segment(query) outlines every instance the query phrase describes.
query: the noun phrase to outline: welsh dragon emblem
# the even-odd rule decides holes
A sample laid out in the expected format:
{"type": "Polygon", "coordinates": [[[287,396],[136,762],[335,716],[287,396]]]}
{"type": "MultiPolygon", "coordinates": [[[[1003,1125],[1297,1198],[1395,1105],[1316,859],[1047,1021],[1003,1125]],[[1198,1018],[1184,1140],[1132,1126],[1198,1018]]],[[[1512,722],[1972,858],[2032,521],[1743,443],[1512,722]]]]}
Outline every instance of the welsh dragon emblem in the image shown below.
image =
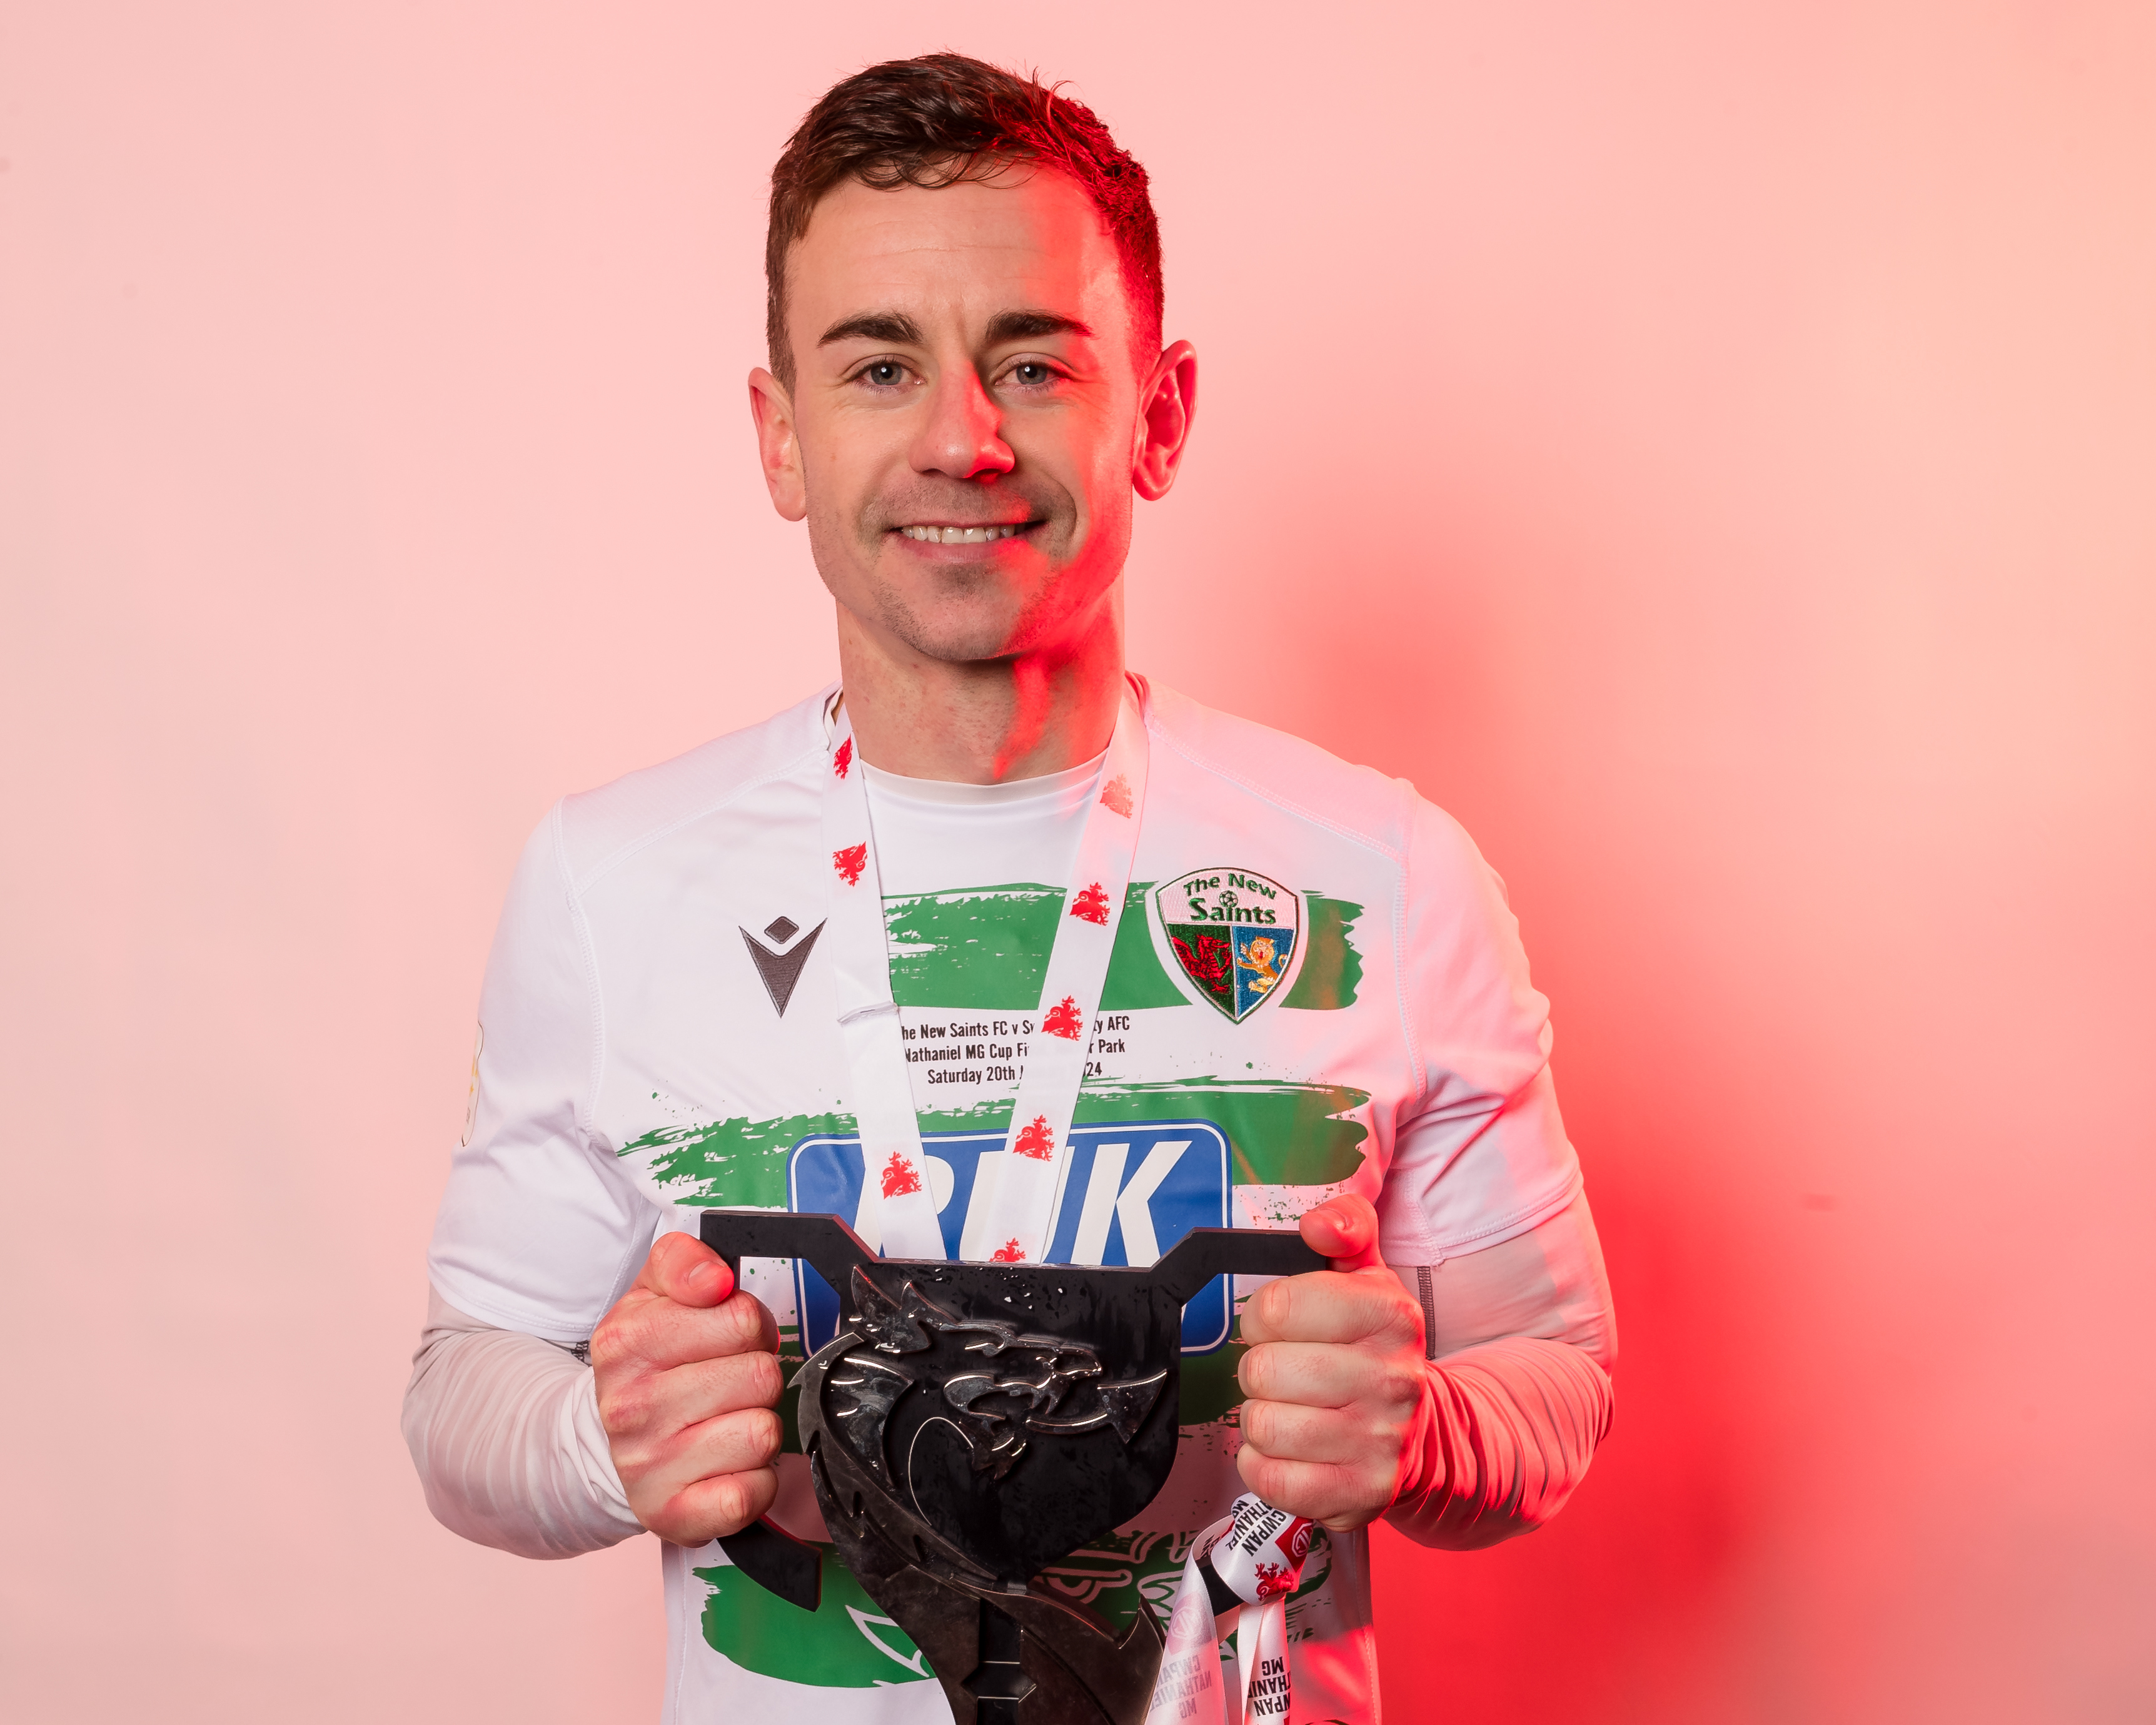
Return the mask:
{"type": "Polygon", "coordinates": [[[1213,868],[1193,871],[1162,886],[1153,894],[1154,907],[1178,967],[1202,998],[1235,1022],[1240,1022],[1277,993],[1283,992],[1301,931],[1301,896],[1265,875],[1245,869],[1213,868]]]}

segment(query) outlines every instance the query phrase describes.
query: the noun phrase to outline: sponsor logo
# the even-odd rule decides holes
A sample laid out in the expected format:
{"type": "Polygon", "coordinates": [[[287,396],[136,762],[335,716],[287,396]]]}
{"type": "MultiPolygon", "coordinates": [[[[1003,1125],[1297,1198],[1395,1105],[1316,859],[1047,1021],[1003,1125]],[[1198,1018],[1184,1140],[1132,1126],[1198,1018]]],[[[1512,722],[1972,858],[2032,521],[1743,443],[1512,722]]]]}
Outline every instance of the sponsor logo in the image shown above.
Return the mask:
{"type": "Polygon", "coordinates": [[[824,925],[821,923],[795,942],[795,937],[800,933],[798,925],[783,915],[765,927],[763,936],[776,945],[768,947],[744,928],[739,929],[752,962],[777,1013],[783,1018],[803,968],[824,925]]]}
{"type": "MultiPolygon", "coordinates": [[[[1226,1137],[1210,1121],[1184,1120],[1072,1127],[1048,1261],[1111,1266],[1151,1264],[1194,1227],[1230,1225],[1229,1161],[1226,1137]]],[[[1019,1243],[988,1239],[970,1253],[962,1250],[969,1224],[977,1231],[986,1226],[995,1177],[1009,1152],[1001,1132],[925,1134],[923,1159],[947,1255],[1008,1262],[1019,1243]]],[[[835,1213],[848,1219],[872,1246],[881,1246],[875,1200],[864,1204],[865,1161],[858,1137],[816,1136],[800,1140],[788,1157],[788,1208],[798,1213],[835,1213]]],[[[1182,1336],[1185,1353],[1212,1353],[1228,1339],[1231,1307],[1225,1279],[1216,1279],[1185,1306],[1182,1336]]],[[[811,1353],[831,1339],[838,1324],[838,1296],[815,1271],[797,1260],[793,1268],[804,1349],[811,1353]]]]}
{"type": "Polygon", "coordinates": [[[1163,885],[1153,895],[1154,909],[1180,969],[1201,997],[1234,1021],[1240,1022],[1283,988],[1301,931],[1301,896],[1269,877],[1245,869],[1213,868],[1194,871],[1163,885]]]}

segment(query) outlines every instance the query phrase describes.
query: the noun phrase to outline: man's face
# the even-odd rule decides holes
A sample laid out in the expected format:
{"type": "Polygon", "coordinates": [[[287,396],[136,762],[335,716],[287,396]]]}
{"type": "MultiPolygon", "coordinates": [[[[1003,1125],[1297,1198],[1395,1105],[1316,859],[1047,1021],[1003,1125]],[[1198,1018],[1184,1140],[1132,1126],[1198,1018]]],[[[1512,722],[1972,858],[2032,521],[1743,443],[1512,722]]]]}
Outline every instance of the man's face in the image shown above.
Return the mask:
{"type": "Polygon", "coordinates": [[[1132,352],[1132,315],[1115,246],[1083,190],[1061,172],[1017,167],[993,182],[878,191],[847,179],[824,198],[788,260],[788,329],[796,372],[789,402],[763,373],[754,379],[767,476],[782,514],[808,520],[814,561],[833,594],[865,629],[932,659],[957,663],[1044,650],[1085,628],[1110,597],[1128,548],[1134,466],[1142,456],[1141,392],[1156,369],[1132,352]]]}

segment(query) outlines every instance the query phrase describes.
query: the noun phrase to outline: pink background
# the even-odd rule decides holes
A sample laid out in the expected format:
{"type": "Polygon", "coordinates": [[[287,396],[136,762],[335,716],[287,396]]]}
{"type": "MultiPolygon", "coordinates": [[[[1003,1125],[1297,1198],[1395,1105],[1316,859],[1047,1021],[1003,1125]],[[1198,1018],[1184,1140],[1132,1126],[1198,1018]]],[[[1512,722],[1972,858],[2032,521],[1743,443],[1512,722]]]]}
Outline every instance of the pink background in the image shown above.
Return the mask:
{"type": "Polygon", "coordinates": [[[1581,1498],[1549,1531],[1481,1556],[1379,1546],[1386,1692],[1394,1719],[1715,1722],[2109,1721],[2156,1717],[2152,970],[2156,937],[2156,10],[2138,3],[1266,6],[298,4],[0,4],[0,747],[5,747],[6,1397],[0,1710],[13,1722],[649,1719],[660,1686],[657,1561],[648,1543],[552,1567],[462,1545],[429,1520],[395,1426],[432,1211],[459,1127],[482,957],[518,842],[551,799],[764,716],[833,669],[827,602],[754,471],[742,377],[759,357],[763,178],[787,129],[828,81],[871,59],[948,44],[1068,77],[1155,172],[1168,247],[1170,324],[1207,366],[1195,454],[1173,497],[1142,512],[1131,578],[1134,662],[1194,695],[1406,776],[1464,819],[1508,880],[1558,1027],[1558,1076],[1606,1241],[1625,1333],[1617,1427],[1581,1498]]]}

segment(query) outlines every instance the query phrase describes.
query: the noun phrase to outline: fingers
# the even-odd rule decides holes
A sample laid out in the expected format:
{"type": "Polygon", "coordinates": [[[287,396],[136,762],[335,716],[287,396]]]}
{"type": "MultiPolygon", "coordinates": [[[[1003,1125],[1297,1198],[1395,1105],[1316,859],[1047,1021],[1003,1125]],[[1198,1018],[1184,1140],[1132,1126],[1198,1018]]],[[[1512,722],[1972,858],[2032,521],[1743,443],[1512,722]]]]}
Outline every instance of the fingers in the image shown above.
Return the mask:
{"type": "MultiPolygon", "coordinates": [[[[664,1371],[644,1367],[604,1376],[597,1386],[601,1420],[614,1444],[618,1466],[649,1466],[675,1438],[691,1432],[710,1421],[743,1411],[771,1409],[783,1389],[783,1369],[773,1355],[756,1352],[690,1363],[664,1371]]],[[[748,1465],[762,1466],[762,1457],[748,1465]]]]}
{"type": "Polygon", "coordinates": [[[1245,1445],[1270,1459],[1383,1471],[1399,1456],[1404,1433],[1399,1420],[1379,1415],[1360,1404],[1336,1409],[1265,1400],[1245,1402],[1239,1419],[1245,1445]]]}
{"type": "Polygon", "coordinates": [[[1245,1357],[1239,1373],[1248,1396],[1239,1418],[1244,1440],[1238,1462],[1246,1481],[1270,1503],[1342,1530],[1365,1524],[1391,1503],[1408,1438],[1425,1387],[1419,1358],[1401,1348],[1345,1348],[1337,1343],[1273,1343],[1254,1346],[1245,1357]]]}
{"type": "Polygon", "coordinates": [[[775,1322],[759,1301],[738,1289],[731,1270],[701,1241],[684,1235],[665,1235],[655,1241],[635,1282],[594,1331],[589,1348],[598,1408],[617,1471],[639,1520],[668,1539],[692,1546],[737,1531],[768,1508],[778,1490],[774,1461],[783,1426],[773,1407],[783,1388],[775,1322]]]}
{"type": "Polygon", "coordinates": [[[1299,1229],[1306,1243],[1331,1260],[1333,1271],[1345,1272],[1383,1266],[1378,1243],[1378,1224],[1374,1207],[1363,1197],[1342,1194],[1328,1200],[1302,1216],[1299,1229]]]}
{"type": "Polygon", "coordinates": [[[717,1254],[688,1234],[664,1234],[654,1242],[634,1286],[680,1305],[695,1307],[716,1307],[734,1293],[736,1281],[732,1272],[717,1254]]]}
{"type": "Polygon", "coordinates": [[[782,1425],[775,1410],[753,1407],[730,1412],[683,1428],[652,1434],[648,1439],[618,1445],[637,1476],[635,1497],[660,1511],[682,1492],[703,1483],[762,1471],[773,1464],[783,1437],[782,1425]]]}
{"type": "Polygon", "coordinates": [[[693,1547],[734,1534],[769,1511],[777,1496],[778,1478],[776,1468],[767,1467],[690,1481],[644,1518],[645,1524],[672,1543],[693,1547]]]}
{"type": "Polygon", "coordinates": [[[1389,1478],[1380,1481],[1371,1470],[1332,1464],[1274,1458],[1246,1443],[1237,1454],[1237,1466],[1247,1486],[1271,1505],[1291,1514],[1306,1516],[1336,1532],[1351,1531],[1374,1521],[1391,1501],[1393,1483],[1389,1478]]]}
{"type": "Polygon", "coordinates": [[[762,1399],[775,1389],[778,1368],[771,1356],[757,1353],[680,1368],[670,1373],[637,1373],[613,1394],[601,1395],[601,1412],[617,1471],[634,1513],[648,1527],[677,1543],[696,1545],[736,1531],[768,1508],[778,1480],[773,1466],[783,1440],[783,1421],[762,1399]],[[690,1410],[716,1404],[724,1409],[702,1419],[690,1410]]]}
{"type": "Polygon", "coordinates": [[[1276,1341],[1352,1343],[1372,1340],[1420,1346],[1421,1311],[1389,1270],[1348,1274],[1322,1271],[1283,1278],[1267,1284],[1247,1301],[1241,1315],[1241,1336],[1251,1343],[1276,1341]]]}
{"type": "Polygon", "coordinates": [[[1392,1409],[1416,1401],[1420,1391],[1419,1360],[1401,1350],[1360,1348],[1321,1343],[1269,1343],[1250,1348],[1238,1368],[1238,1378],[1246,1397],[1252,1401],[1289,1402],[1317,1408],[1335,1409],[1361,1402],[1392,1409]]]}
{"type": "Polygon", "coordinates": [[[1304,1239],[1333,1260],[1333,1270],[1279,1279],[1261,1288],[1243,1307],[1240,1330],[1248,1347],[1237,1373],[1245,1394],[1237,1464],[1247,1484],[1270,1503],[1341,1532],[1368,1524],[1393,1502],[1406,1444],[1427,1389],[1422,1311],[1381,1260],[1374,1209],[1364,1199],[1341,1197],[1302,1218],[1304,1239]]]}
{"type": "Polygon", "coordinates": [[[663,1370],[691,1363],[753,1352],[773,1353],[777,1346],[777,1327],[768,1311],[752,1296],[737,1291],[717,1307],[705,1308],[682,1306],[639,1286],[626,1295],[595,1331],[590,1344],[592,1362],[603,1373],[638,1365],[663,1370]]]}

